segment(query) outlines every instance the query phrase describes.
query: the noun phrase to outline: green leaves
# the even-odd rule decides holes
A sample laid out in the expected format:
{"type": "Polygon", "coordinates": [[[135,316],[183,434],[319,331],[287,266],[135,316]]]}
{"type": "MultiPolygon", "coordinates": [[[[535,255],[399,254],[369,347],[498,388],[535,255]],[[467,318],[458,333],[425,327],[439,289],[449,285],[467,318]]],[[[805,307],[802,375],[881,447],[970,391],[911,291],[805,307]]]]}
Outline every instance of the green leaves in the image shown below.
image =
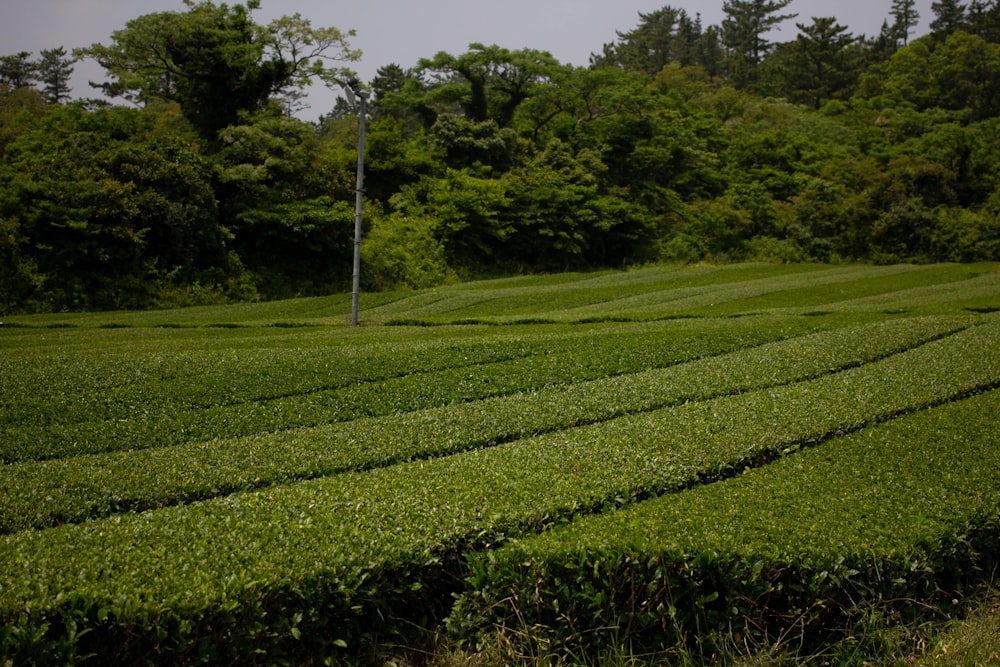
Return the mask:
{"type": "Polygon", "coordinates": [[[149,307],[158,283],[170,277],[186,280],[195,279],[203,266],[219,261],[225,234],[219,227],[208,164],[185,146],[187,139],[183,133],[154,132],[154,126],[176,114],[166,110],[140,112],[119,107],[90,113],[75,107],[56,108],[33,129],[23,132],[8,145],[0,165],[0,216],[18,222],[17,254],[21,262],[32,265],[39,278],[24,292],[13,296],[8,308],[23,300],[49,304],[48,309],[149,307]]]}
{"type": "MultiPolygon", "coordinates": [[[[496,379],[477,388],[468,376],[483,372],[463,365],[457,372],[420,374],[413,383],[389,381],[375,383],[368,392],[340,392],[322,400],[311,411],[304,396],[294,396],[285,408],[237,405],[226,411],[203,410],[166,418],[170,403],[155,408],[142,398],[144,417],[130,415],[131,429],[116,419],[106,427],[6,428],[8,458],[32,455],[31,448],[19,453],[12,445],[22,436],[34,439],[34,455],[41,458],[40,441],[56,435],[76,441],[72,454],[84,454],[86,436],[98,452],[102,437],[131,452],[6,466],[0,473],[7,490],[0,515],[0,532],[96,517],[129,509],[143,509],[207,498],[234,491],[470,450],[546,433],[573,432],[576,427],[736,392],[783,384],[851,367],[948,333],[962,324],[960,320],[940,318],[868,326],[802,336],[657,369],[619,374],[629,363],[626,357],[609,366],[591,365],[572,372],[573,355],[549,353],[544,360],[533,356],[481,365],[477,368],[514,376],[505,388],[496,379]],[[415,386],[442,385],[442,393],[426,403],[442,405],[410,411],[422,403],[406,404],[400,396],[407,385],[415,386]],[[291,429],[294,424],[335,419],[336,411],[318,405],[338,402],[343,422],[291,429]],[[386,415],[364,419],[346,410],[349,400],[360,411],[386,415]],[[252,428],[262,431],[239,438],[221,438],[223,432],[238,433],[252,428]],[[577,379],[571,384],[554,385],[558,372],[577,379]],[[584,380],[602,369],[612,375],[584,380]],[[266,410],[268,422],[253,413],[266,410]]],[[[623,332],[608,333],[603,357],[632,337],[623,332]]],[[[199,389],[223,393],[235,380],[216,382],[203,378],[199,389]]],[[[697,337],[692,352],[712,353],[705,340],[697,337]]],[[[644,334],[663,342],[662,327],[648,327],[644,334]]],[[[170,389],[162,385],[152,393],[193,389],[187,382],[170,389]]],[[[638,366],[654,361],[653,356],[634,354],[638,366]]],[[[684,339],[675,335],[673,345],[677,358],[684,339]]],[[[44,419],[59,422],[64,407],[44,419]]],[[[732,333],[716,331],[716,345],[732,333]]],[[[277,358],[287,363],[294,357],[283,355],[277,358]]]]}
{"type": "Polygon", "coordinates": [[[89,652],[127,662],[153,655],[166,662],[196,655],[219,663],[265,654],[271,662],[362,656],[380,641],[402,646],[446,617],[454,633],[525,619],[556,652],[581,638],[561,631],[572,626],[590,641],[628,641],[638,648],[689,645],[711,654],[717,641],[799,631],[820,642],[850,618],[850,601],[924,599],[974,582],[997,531],[996,387],[1000,385],[1000,323],[987,310],[997,296],[996,272],[972,276],[968,267],[882,267],[826,268],[743,266],[506,280],[412,294],[395,308],[499,318],[519,310],[541,318],[592,308],[625,321],[485,327],[270,328],[262,323],[322,323],[337,306],[323,299],[149,315],[25,318],[24,324],[76,322],[76,329],[1,328],[0,379],[5,447],[18,438],[25,454],[44,440],[60,458],[5,464],[0,472],[0,560],[0,652],[29,662],[45,651],[64,663],[89,652]],[[688,309],[745,316],[629,321],[636,312],[661,317],[688,309]],[[157,328],[136,323],[219,321],[228,317],[240,328],[157,328]],[[86,446],[109,453],[80,456],[86,446]]]}
{"type": "Polygon", "coordinates": [[[594,650],[607,640],[607,627],[629,628],[625,640],[636,650],[666,651],[713,628],[730,630],[729,641],[747,633],[792,638],[809,652],[812,641],[828,642],[840,637],[845,620],[869,603],[892,607],[899,598],[946,599],[976,575],[971,572],[980,561],[973,548],[961,551],[966,565],[956,565],[954,542],[978,544],[987,551],[998,528],[997,455],[991,423],[1000,398],[996,391],[914,414],[838,440],[717,485],[705,486],[638,504],[625,511],[586,519],[510,546],[474,563],[472,589],[453,614],[482,614],[479,620],[511,627],[535,626],[534,640],[575,651],[594,650]],[[558,585],[565,573],[582,569],[600,572],[585,590],[558,585]],[[668,585],[636,588],[626,582],[659,580],[668,571],[668,585]],[[666,608],[672,625],[665,631],[662,617],[644,610],[666,608]],[[715,616],[719,608],[731,608],[732,616],[715,616]],[[950,422],[948,434],[936,429],[950,422]]]}
{"type": "Polygon", "coordinates": [[[237,122],[240,112],[254,112],[264,108],[274,95],[305,86],[312,76],[331,78],[341,74],[340,68],[327,68],[322,63],[323,58],[345,61],[358,59],[361,53],[350,48],[346,40],[352,33],[344,33],[334,28],[315,29],[298,14],[277,19],[265,28],[254,23],[251,16],[254,5],[218,5],[206,1],[190,4],[187,12],[164,12],[142,15],[114,33],[111,45],[96,44],[74,52],[79,57],[91,57],[106,69],[112,81],[99,86],[111,97],[121,96],[145,103],[157,100],[177,101],[184,115],[207,141],[214,142],[218,131],[237,122]]]}

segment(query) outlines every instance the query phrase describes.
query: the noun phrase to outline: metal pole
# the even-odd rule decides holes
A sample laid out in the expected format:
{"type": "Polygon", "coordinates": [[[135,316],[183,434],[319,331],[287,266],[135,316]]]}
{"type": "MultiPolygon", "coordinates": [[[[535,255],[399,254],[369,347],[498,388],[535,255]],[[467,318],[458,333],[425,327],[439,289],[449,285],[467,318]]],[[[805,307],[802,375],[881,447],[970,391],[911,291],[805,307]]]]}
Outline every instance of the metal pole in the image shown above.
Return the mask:
{"type": "Polygon", "coordinates": [[[362,210],[364,186],[364,163],[366,120],[366,108],[367,92],[355,91],[359,100],[359,131],[357,165],[355,231],[353,267],[352,314],[352,326],[357,327],[359,323],[358,317],[360,286],[360,259],[362,228],[362,210]]]}

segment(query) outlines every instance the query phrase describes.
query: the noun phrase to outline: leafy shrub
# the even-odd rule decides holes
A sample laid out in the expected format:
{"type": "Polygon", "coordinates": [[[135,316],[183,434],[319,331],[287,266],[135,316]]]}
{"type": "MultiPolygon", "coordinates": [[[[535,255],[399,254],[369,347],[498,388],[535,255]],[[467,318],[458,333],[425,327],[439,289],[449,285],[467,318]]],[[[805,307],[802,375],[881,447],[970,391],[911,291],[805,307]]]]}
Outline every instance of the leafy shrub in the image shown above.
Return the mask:
{"type": "Polygon", "coordinates": [[[393,214],[386,216],[376,216],[361,247],[362,257],[362,280],[366,289],[419,289],[431,287],[444,283],[449,275],[443,247],[433,234],[435,222],[425,217],[409,217],[399,214],[393,214]]]}
{"type": "MultiPolygon", "coordinates": [[[[358,473],[350,473],[139,514],[126,514],[51,530],[22,532],[0,538],[0,557],[12,566],[0,578],[0,651],[18,657],[58,649],[55,659],[66,662],[88,652],[125,663],[151,654],[159,661],[175,661],[196,651],[217,662],[264,651],[270,660],[332,653],[341,642],[356,647],[384,637],[407,637],[447,608],[460,580],[462,555],[470,548],[496,544],[512,534],[537,531],[579,513],[613,508],[632,501],[721,479],[790,451],[1000,383],[1000,324],[993,321],[882,360],[806,382],[658,410],[461,454],[358,473]]],[[[960,542],[947,542],[957,549],[954,563],[964,563],[960,542]]],[[[712,610],[717,599],[709,591],[701,603],[712,610]]],[[[718,576],[743,572],[736,566],[718,576]]]]}
{"type": "Polygon", "coordinates": [[[452,614],[451,627],[498,625],[514,640],[525,635],[556,653],[587,651],[613,643],[640,653],[680,650],[709,659],[726,644],[749,646],[793,646],[808,656],[838,640],[874,606],[899,616],[918,616],[929,608],[912,605],[914,599],[948,608],[953,598],[994,570],[1000,533],[1000,448],[996,447],[995,416],[1000,408],[1000,392],[994,391],[875,426],[721,483],[663,496],[615,513],[588,518],[512,544],[474,560],[467,594],[452,614]]]}

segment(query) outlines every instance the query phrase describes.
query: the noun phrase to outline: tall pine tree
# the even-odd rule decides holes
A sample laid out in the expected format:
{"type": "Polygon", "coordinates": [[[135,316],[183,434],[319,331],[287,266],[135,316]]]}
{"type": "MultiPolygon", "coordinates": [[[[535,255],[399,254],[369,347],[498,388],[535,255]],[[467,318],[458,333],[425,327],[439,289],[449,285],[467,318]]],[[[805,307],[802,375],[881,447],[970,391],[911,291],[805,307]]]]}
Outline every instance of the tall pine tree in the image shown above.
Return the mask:
{"type": "Polygon", "coordinates": [[[967,20],[966,13],[966,6],[958,0],[941,0],[931,3],[931,9],[935,16],[930,25],[931,34],[936,38],[943,41],[950,34],[956,30],[965,26],[967,20]]]}
{"type": "Polygon", "coordinates": [[[0,85],[5,85],[13,89],[29,87],[35,83],[37,76],[37,64],[31,60],[31,52],[23,51],[15,54],[0,57],[0,85]]]}
{"type": "Polygon", "coordinates": [[[898,44],[904,45],[908,44],[909,37],[915,29],[918,23],[920,16],[915,6],[916,4],[915,0],[893,0],[890,15],[893,19],[892,28],[892,33],[898,44]]]}
{"type": "Polygon", "coordinates": [[[737,86],[752,87],[757,83],[758,69],[762,60],[771,50],[773,46],[764,36],[785,21],[796,17],[798,14],[780,14],[781,10],[788,6],[792,0],[726,0],[723,7],[726,17],[722,23],[722,38],[729,55],[728,70],[729,78],[737,86]]]}
{"type": "Polygon", "coordinates": [[[70,95],[69,81],[72,75],[76,59],[67,55],[66,49],[60,46],[58,49],[41,50],[41,60],[37,63],[38,80],[42,85],[42,91],[50,105],[69,101],[70,95]]]}
{"type": "Polygon", "coordinates": [[[788,47],[791,55],[787,76],[787,85],[791,99],[819,109],[826,100],[847,97],[859,74],[855,45],[858,40],[842,25],[837,23],[834,17],[814,18],[811,25],[797,23],[801,35],[788,47]]]}

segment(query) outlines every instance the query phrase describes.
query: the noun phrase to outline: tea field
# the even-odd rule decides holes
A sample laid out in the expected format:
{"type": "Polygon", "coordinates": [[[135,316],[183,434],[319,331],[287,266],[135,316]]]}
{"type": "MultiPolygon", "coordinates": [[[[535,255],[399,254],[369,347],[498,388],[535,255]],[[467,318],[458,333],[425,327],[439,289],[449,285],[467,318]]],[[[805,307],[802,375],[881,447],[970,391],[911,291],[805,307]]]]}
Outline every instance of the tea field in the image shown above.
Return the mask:
{"type": "Polygon", "coordinates": [[[0,352],[0,664],[378,664],[441,641],[472,646],[502,636],[514,655],[582,660],[608,650],[710,663],[734,646],[831,656],[830,646],[866,651],[860,626],[875,616],[903,624],[948,619],[995,577],[1000,557],[1000,265],[852,266],[743,264],[517,277],[401,293],[361,294],[361,328],[349,327],[350,295],[162,311],[2,317],[0,352]]]}

